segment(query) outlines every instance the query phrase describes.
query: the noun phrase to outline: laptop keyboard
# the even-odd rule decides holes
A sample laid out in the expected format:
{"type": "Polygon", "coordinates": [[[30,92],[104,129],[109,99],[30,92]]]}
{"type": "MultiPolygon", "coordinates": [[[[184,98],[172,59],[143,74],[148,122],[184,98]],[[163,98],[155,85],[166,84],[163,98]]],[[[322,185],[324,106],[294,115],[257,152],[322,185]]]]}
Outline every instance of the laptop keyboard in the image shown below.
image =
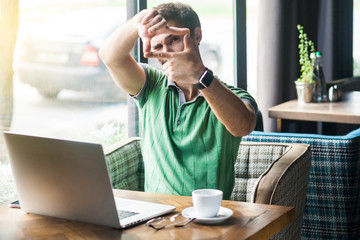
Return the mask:
{"type": "Polygon", "coordinates": [[[122,210],[117,210],[118,214],[120,220],[133,216],[138,214],[140,213],[128,211],[122,210]]]}

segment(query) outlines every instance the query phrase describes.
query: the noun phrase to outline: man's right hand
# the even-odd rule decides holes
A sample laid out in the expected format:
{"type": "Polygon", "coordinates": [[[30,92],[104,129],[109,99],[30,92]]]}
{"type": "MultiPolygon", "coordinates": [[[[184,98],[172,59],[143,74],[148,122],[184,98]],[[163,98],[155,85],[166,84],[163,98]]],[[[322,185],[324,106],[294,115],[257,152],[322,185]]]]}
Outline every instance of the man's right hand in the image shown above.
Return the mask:
{"type": "Polygon", "coordinates": [[[117,28],[104,43],[99,52],[99,54],[102,60],[107,67],[113,79],[120,88],[131,95],[136,95],[144,85],[146,76],[144,70],[135,60],[131,55],[130,52],[139,36],[142,39],[144,48],[144,56],[146,57],[151,51],[151,39],[159,34],[163,34],[184,35],[189,33],[189,29],[185,28],[169,27],[163,17],[154,9],[151,9],[142,11],[128,21],[117,28]]]}
{"type": "Polygon", "coordinates": [[[138,33],[143,42],[143,53],[146,58],[147,53],[151,52],[151,39],[155,36],[159,34],[183,35],[190,33],[188,28],[169,27],[165,19],[159,14],[157,10],[153,9],[147,9],[142,11],[138,15],[138,33]]]}

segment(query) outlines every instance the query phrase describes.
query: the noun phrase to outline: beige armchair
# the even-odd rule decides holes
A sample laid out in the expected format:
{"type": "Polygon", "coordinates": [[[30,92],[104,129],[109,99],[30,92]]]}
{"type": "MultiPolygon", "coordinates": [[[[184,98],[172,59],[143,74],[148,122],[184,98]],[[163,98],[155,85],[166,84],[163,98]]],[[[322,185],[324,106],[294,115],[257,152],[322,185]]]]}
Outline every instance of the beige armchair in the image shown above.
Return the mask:
{"type": "MultiPolygon", "coordinates": [[[[310,150],[309,145],[303,144],[269,143],[262,143],[244,142],[240,144],[238,156],[235,166],[236,176],[236,181],[232,196],[232,200],[278,205],[289,206],[295,207],[295,221],[272,238],[276,239],[300,239],[301,228],[306,196],[308,180],[310,168],[310,150]]],[[[105,150],[109,173],[114,188],[143,191],[144,189],[144,171],[141,152],[140,138],[131,138],[111,146],[105,150]]]]}

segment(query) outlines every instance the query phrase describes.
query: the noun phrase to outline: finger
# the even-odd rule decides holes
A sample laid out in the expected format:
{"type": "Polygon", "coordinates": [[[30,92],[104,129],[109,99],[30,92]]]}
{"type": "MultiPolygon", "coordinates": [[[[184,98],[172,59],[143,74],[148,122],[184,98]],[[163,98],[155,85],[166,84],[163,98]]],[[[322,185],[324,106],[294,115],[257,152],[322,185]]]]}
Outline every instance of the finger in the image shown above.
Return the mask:
{"type": "Polygon", "coordinates": [[[151,19],[152,20],[157,14],[158,16],[158,12],[154,9],[149,9],[151,10],[146,10],[146,15],[142,18],[141,23],[143,25],[145,25],[149,23],[151,19]]]}
{"type": "Polygon", "coordinates": [[[146,26],[150,28],[151,27],[161,22],[165,22],[164,21],[166,22],[164,18],[163,18],[159,15],[154,16],[149,22],[148,22],[146,26]]]}
{"type": "Polygon", "coordinates": [[[190,39],[190,35],[189,33],[184,36],[184,41],[183,39],[184,43],[184,50],[189,49],[191,49],[192,44],[191,43],[190,39]]]}
{"type": "Polygon", "coordinates": [[[168,59],[172,58],[173,54],[174,53],[166,52],[147,52],[144,56],[147,58],[155,58],[168,60],[168,59]]]}
{"type": "Polygon", "coordinates": [[[149,33],[151,28],[151,33],[162,34],[180,35],[184,35],[190,33],[190,31],[188,28],[170,27],[167,24],[167,23],[165,19],[154,26],[153,26],[149,29],[149,33]]]}
{"type": "Polygon", "coordinates": [[[169,25],[166,30],[166,33],[174,35],[183,35],[190,34],[190,29],[188,28],[170,27],[172,26],[169,27],[169,25]]]}
{"type": "Polygon", "coordinates": [[[145,57],[146,53],[150,52],[151,50],[151,39],[143,39],[143,52],[145,57]]]}
{"type": "Polygon", "coordinates": [[[166,29],[167,24],[166,20],[162,18],[158,18],[158,20],[157,18],[155,23],[155,21],[148,24],[149,29],[148,30],[148,31],[150,34],[157,33],[165,32],[166,31],[161,29],[166,29]],[[154,24],[151,24],[152,23],[154,24]]]}

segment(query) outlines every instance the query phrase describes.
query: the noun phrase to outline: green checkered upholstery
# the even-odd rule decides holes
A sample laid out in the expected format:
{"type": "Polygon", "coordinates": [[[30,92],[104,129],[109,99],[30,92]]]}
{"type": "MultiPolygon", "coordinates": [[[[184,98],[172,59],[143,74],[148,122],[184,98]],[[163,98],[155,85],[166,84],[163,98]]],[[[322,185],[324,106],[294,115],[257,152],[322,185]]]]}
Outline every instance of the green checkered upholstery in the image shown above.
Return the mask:
{"type": "Polygon", "coordinates": [[[131,138],[124,141],[115,144],[105,149],[105,155],[108,168],[109,175],[112,183],[113,188],[118,189],[134,190],[143,191],[144,189],[144,169],[141,152],[140,142],[140,138],[131,138]]]}
{"type": "Polygon", "coordinates": [[[342,136],[329,136],[317,134],[283,133],[261,132],[256,131],[243,138],[243,142],[258,142],[301,143],[310,144],[312,154],[311,165],[306,203],[304,213],[302,229],[302,239],[307,239],[311,240],[318,239],[337,239],[341,240],[348,239],[352,239],[356,240],[360,239],[360,128],[342,136]]]}

